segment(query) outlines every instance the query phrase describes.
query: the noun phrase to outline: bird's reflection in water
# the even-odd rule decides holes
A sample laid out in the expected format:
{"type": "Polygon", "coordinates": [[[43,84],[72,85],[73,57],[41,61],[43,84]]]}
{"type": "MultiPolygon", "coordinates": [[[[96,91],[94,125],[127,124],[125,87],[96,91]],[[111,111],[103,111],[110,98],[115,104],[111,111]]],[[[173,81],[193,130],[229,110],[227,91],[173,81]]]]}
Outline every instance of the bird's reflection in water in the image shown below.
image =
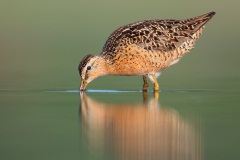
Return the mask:
{"type": "Polygon", "coordinates": [[[148,100],[147,92],[143,94],[143,103],[137,104],[111,104],[99,102],[92,99],[84,93],[80,93],[81,102],[80,111],[81,120],[88,142],[89,147],[93,151],[109,152],[114,156],[113,159],[132,160],[156,160],[154,159],[163,160],[187,160],[185,159],[194,160],[198,160],[202,159],[201,153],[200,136],[195,126],[192,125],[181,117],[175,110],[160,106],[158,99],[159,93],[155,93],[154,98],[148,100]]]}

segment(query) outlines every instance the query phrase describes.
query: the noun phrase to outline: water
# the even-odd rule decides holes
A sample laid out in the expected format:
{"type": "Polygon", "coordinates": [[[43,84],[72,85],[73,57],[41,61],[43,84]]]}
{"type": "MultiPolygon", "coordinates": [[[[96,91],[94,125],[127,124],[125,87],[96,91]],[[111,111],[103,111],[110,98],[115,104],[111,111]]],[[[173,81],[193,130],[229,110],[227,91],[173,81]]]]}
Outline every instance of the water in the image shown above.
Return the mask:
{"type": "Polygon", "coordinates": [[[4,91],[0,92],[1,103],[0,112],[0,135],[1,139],[0,150],[0,155],[1,159],[81,159],[193,159],[197,160],[220,159],[229,159],[229,157],[239,157],[240,122],[240,116],[239,101],[240,91],[236,90],[175,90],[167,91],[163,90],[159,93],[148,92],[144,94],[139,91],[133,91],[89,90],[89,92],[80,94],[76,90],[60,91],[41,91],[4,91]]]}
{"type": "MultiPolygon", "coordinates": [[[[121,159],[125,160],[146,159],[171,159],[216,160],[239,159],[240,155],[239,143],[240,139],[240,71],[239,22],[240,13],[239,9],[240,1],[231,0],[227,2],[223,0],[179,1],[165,1],[161,0],[137,1],[124,0],[118,1],[82,1],[70,0],[66,1],[50,0],[34,1],[28,0],[1,1],[0,10],[0,124],[0,160],[13,160],[17,159],[30,160],[54,160],[69,159],[94,160],[102,159],[106,160],[121,159]],[[117,28],[123,25],[145,19],[180,19],[194,17],[214,10],[216,14],[208,23],[194,49],[181,59],[179,63],[163,71],[161,76],[158,80],[161,90],[158,95],[152,92],[143,95],[141,91],[142,83],[141,77],[116,77],[108,76],[98,78],[89,84],[86,94],[81,97],[78,90],[80,80],[77,67],[82,57],[88,54],[99,54],[108,36],[117,28]]],[[[151,83],[149,89],[153,88],[151,83]]]]}

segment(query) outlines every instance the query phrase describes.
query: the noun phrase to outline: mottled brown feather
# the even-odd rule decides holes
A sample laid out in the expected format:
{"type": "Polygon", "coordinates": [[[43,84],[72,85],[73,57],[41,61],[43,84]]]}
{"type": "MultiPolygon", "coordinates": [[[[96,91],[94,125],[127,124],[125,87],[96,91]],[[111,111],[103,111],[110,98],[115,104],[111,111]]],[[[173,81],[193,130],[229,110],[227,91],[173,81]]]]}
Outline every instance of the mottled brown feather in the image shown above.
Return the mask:
{"type": "Polygon", "coordinates": [[[102,56],[108,59],[113,59],[120,52],[125,49],[130,45],[134,44],[138,46],[147,51],[155,51],[164,53],[175,50],[185,42],[189,40],[197,40],[201,34],[202,28],[207,21],[211,19],[215,12],[211,12],[200,16],[184,20],[148,20],[137,22],[123,26],[114,31],[110,36],[106,42],[103,48],[101,55],[102,56]],[[195,36],[193,35],[198,32],[200,32],[197,34],[195,36]]]}

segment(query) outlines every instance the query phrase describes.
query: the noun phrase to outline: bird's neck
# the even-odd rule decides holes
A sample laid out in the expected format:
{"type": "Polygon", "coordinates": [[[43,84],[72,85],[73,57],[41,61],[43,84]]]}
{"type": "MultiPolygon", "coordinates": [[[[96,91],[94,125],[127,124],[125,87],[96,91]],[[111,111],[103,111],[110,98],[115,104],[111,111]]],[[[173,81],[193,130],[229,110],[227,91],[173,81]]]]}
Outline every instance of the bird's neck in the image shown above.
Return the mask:
{"type": "Polygon", "coordinates": [[[112,58],[113,57],[107,57],[106,55],[102,56],[101,55],[98,57],[99,61],[100,62],[98,62],[104,70],[104,75],[119,75],[119,73],[117,71],[116,67],[117,67],[112,58]]]}
{"type": "Polygon", "coordinates": [[[97,65],[98,71],[98,76],[102,76],[110,74],[108,72],[108,68],[106,60],[102,57],[101,56],[97,56],[95,63],[97,65]]]}

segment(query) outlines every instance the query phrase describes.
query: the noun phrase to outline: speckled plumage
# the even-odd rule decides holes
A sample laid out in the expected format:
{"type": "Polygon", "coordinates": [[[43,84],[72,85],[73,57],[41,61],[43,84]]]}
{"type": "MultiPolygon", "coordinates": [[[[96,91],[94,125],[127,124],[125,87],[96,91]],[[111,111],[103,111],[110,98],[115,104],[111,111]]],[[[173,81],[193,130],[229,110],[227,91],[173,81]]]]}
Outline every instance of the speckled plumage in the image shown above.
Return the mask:
{"type": "MultiPolygon", "coordinates": [[[[178,62],[181,57],[193,48],[195,42],[200,36],[203,30],[204,25],[211,19],[215,12],[211,12],[200,16],[184,20],[148,20],[132,23],[119,28],[110,35],[103,48],[102,53],[98,56],[86,56],[79,65],[79,71],[82,79],[86,80],[87,79],[81,75],[86,76],[86,73],[82,74],[83,68],[88,65],[92,65],[96,68],[102,67],[100,71],[93,74],[93,79],[90,78],[89,82],[95,78],[102,75],[140,75],[144,76],[148,75],[151,80],[158,86],[155,76],[156,73],[178,62]],[[92,58],[91,64],[88,64],[92,58]]],[[[145,87],[146,90],[146,81],[144,81],[145,87]]],[[[158,90],[157,86],[154,90],[158,90]]],[[[87,77],[92,77],[88,75],[87,77]]]]}

